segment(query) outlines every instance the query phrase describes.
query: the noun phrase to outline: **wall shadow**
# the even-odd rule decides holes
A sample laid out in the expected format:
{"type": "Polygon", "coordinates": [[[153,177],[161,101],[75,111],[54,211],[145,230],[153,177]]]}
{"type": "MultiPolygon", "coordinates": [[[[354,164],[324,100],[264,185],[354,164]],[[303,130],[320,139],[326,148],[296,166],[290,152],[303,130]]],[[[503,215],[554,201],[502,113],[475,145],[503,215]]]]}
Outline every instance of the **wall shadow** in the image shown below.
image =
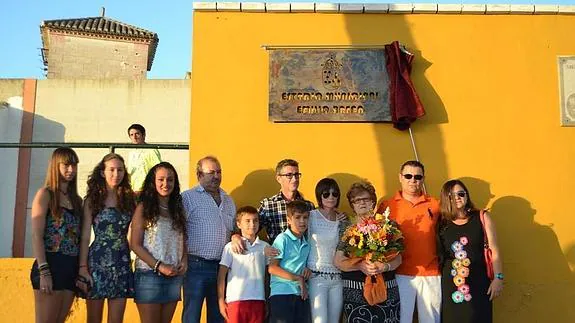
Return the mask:
{"type": "MultiPolygon", "coordinates": [[[[347,31],[350,41],[350,45],[376,45],[380,46],[397,40],[406,47],[415,56],[412,65],[411,79],[423,104],[427,114],[411,126],[419,159],[426,167],[426,190],[433,195],[437,195],[443,181],[449,177],[443,145],[443,137],[438,124],[448,123],[448,116],[441,98],[425,75],[425,71],[433,64],[430,58],[424,58],[425,49],[418,48],[411,31],[410,25],[406,20],[406,15],[398,14],[344,14],[347,31]],[[377,28],[382,32],[373,32],[377,28]]],[[[385,175],[384,193],[389,199],[399,187],[396,177],[399,171],[399,166],[406,160],[415,159],[408,131],[397,131],[391,124],[379,123],[373,125],[373,130],[379,150],[379,159],[385,175]]]]}
{"type": "Polygon", "coordinates": [[[567,250],[567,251],[565,255],[569,264],[570,264],[571,270],[575,280],[575,244],[572,244],[567,250]]]}
{"type": "Polygon", "coordinates": [[[460,179],[467,187],[470,192],[471,198],[476,208],[481,209],[487,209],[491,200],[496,196],[491,193],[490,183],[484,180],[478,178],[472,177],[461,177],[460,179]]]}
{"type": "MultiPolygon", "coordinates": [[[[48,160],[54,149],[42,148],[22,148],[30,150],[30,165],[27,178],[18,178],[19,148],[0,148],[0,161],[5,175],[0,183],[0,211],[3,215],[0,224],[7,230],[8,234],[4,235],[1,241],[0,257],[12,257],[12,246],[15,239],[24,239],[24,257],[32,257],[31,234],[31,221],[30,216],[31,206],[35,193],[44,183],[48,160]],[[25,231],[22,238],[13,235],[14,222],[16,218],[16,208],[26,207],[25,231]],[[26,185],[28,182],[28,196],[24,206],[18,206],[16,199],[17,185],[26,185]]],[[[17,87],[18,95],[6,97],[6,87],[0,100],[3,104],[0,108],[0,142],[15,143],[20,143],[21,137],[21,127],[23,119],[33,119],[32,140],[40,138],[44,141],[64,142],[65,128],[61,123],[46,118],[40,115],[24,111],[22,106],[21,87],[17,87]],[[52,140],[43,140],[49,136],[52,140]]]]}
{"type": "Polygon", "coordinates": [[[496,224],[498,240],[504,262],[504,271],[506,275],[504,294],[495,303],[494,321],[501,321],[506,317],[513,317],[515,322],[544,322],[548,317],[548,313],[564,313],[563,320],[554,322],[575,322],[575,312],[573,301],[575,297],[575,285],[572,273],[566,258],[562,251],[555,233],[550,226],[538,224],[534,220],[537,210],[533,208],[528,200],[517,196],[504,196],[494,201],[491,213],[496,224]]]}
{"type": "Polygon", "coordinates": [[[279,191],[279,185],[275,179],[275,170],[271,169],[261,169],[250,172],[244,179],[241,185],[232,190],[229,194],[237,204],[237,201],[241,201],[242,205],[236,205],[238,208],[242,206],[250,205],[257,208],[263,198],[277,194],[279,191]]]}

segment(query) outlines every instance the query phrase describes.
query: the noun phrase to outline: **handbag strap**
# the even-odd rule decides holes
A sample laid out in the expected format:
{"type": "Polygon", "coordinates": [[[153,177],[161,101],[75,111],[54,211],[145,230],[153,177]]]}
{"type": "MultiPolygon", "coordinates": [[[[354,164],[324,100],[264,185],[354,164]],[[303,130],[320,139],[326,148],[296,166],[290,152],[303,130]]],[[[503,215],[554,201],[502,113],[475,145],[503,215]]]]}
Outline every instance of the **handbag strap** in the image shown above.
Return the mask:
{"type": "Polygon", "coordinates": [[[489,249],[489,244],[487,234],[485,227],[485,210],[480,210],[480,219],[484,235],[484,247],[485,249],[489,249]]]}

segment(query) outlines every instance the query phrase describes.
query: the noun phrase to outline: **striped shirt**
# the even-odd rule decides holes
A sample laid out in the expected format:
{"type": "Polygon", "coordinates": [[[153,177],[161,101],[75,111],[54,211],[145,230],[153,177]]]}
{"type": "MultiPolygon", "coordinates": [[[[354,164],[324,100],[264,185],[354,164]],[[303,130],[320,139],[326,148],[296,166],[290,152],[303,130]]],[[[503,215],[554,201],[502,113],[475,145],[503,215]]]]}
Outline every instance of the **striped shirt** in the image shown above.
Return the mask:
{"type": "Polygon", "coordinates": [[[182,193],[183,204],[187,219],[187,233],[188,237],[187,242],[188,254],[203,258],[209,260],[220,260],[223,250],[230,237],[230,234],[234,228],[234,220],[236,209],[235,205],[231,197],[220,188],[220,194],[221,202],[219,207],[215,202],[212,196],[199,184],[194,187],[182,193]]]}

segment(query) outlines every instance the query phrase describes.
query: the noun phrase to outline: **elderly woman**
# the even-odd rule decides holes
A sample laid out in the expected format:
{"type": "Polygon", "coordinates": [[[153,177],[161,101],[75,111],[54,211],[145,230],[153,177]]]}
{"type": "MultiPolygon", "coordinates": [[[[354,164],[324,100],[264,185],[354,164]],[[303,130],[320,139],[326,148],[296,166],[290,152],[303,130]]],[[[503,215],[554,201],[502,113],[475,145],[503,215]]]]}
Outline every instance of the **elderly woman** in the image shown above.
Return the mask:
{"type": "MultiPolygon", "coordinates": [[[[399,293],[395,277],[395,270],[401,263],[401,254],[388,263],[376,261],[374,262],[363,260],[357,264],[347,260],[349,256],[346,252],[345,245],[340,240],[335,256],[334,263],[342,271],[344,312],[345,322],[400,322],[400,302],[399,293]],[[369,305],[363,295],[363,288],[366,275],[375,275],[383,273],[387,289],[387,300],[379,304],[369,305]]],[[[359,182],[353,184],[347,193],[347,198],[355,214],[351,221],[346,221],[340,228],[340,238],[349,226],[370,217],[374,217],[374,208],[376,201],[375,187],[368,182],[359,182]]]]}
{"type": "Polygon", "coordinates": [[[503,282],[502,263],[496,239],[495,226],[490,216],[485,212],[476,209],[471,200],[468,189],[460,180],[450,180],[443,185],[440,198],[441,218],[438,231],[438,253],[442,269],[442,322],[492,322],[492,300],[500,294],[503,288],[503,282]],[[492,252],[492,261],[495,278],[491,281],[487,274],[487,266],[484,256],[484,241],[487,242],[492,252]]]}

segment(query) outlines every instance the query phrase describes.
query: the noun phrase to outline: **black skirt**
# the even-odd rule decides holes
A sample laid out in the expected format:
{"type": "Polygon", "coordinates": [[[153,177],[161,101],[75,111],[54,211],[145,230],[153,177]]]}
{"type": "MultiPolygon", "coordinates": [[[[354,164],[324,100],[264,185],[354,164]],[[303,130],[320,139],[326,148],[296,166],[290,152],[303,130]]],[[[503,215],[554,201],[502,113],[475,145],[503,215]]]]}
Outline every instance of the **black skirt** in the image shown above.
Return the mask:
{"type": "Polygon", "coordinates": [[[351,272],[342,273],[343,287],[343,309],[345,322],[349,323],[356,322],[377,323],[381,322],[400,323],[400,300],[399,291],[394,271],[383,273],[387,288],[387,300],[381,303],[373,305],[368,304],[363,295],[363,286],[365,279],[365,275],[359,271],[351,272]]]}
{"type": "MultiPolygon", "coordinates": [[[[49,265],[52,279],[52,290],[68,290],[76,292],[78,290],[75,285],[75,280],[78,274],[78,256],[72,256],[64,255],[58,252],[46,252],[46,261],[49,265]]],[[[37,261],[34,261],[31,271],[30,276],[31,283],[34,290],[40,290],[40,273],[38,269],[37,261]]]]}

